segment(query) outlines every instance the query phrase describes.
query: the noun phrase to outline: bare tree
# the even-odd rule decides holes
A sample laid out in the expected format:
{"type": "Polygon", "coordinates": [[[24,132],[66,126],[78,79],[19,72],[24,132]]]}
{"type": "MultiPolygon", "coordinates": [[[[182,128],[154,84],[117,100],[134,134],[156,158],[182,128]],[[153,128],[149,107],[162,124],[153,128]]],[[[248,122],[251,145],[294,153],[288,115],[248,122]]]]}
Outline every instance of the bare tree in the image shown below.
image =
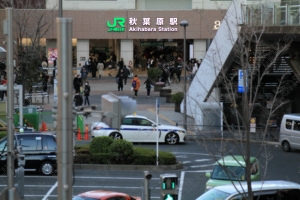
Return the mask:
{"type": "Polygon", "coordinates": [[[53,10],[46,10],[46,0],[20,0],[13,1],[9,0],[5,0],[0,2],[0,7],[4,8],[7,7],[11,7],[14,9],[13,16],[13,29],[16,46],[14,49],[14,56],[16,60],[16,71],[18,72],[19,78],[15,81],[23,85],[24,90],[23,91],[25,94],[25,90],[30,92],[32,89],[32,85],[38,82],[40,78],[41,68],[41,62],[42,56],[46,56],[46,50],[45,46],[46,42],[45,36],[50,29],[53,25],[53,10]]]}
{"type": "MultiPolygon", "coordinates": [[[[232,150],[235,149],[239,154],[243,156],[245,163],[245,172],[244,176],[247,183],[247,199],[253,199],[251,183],[251,165],[250,158],[253,153],[250,148],[254,133],[250,131],[250,121],[255,113],[259,113],[258,122],[256,131],[259,131],[259,138],[261,146],[256,156],[259,160],[261,154],[266,155],[268,151],[265,141],[265,137],[270,128],[270,120],[282,106],[288,103],[286,90],[287,84],[295,86],[299,81],[297,76],[293,76],[290,72],[282,72],[275,77],[276,83],[265,95],[262,91],[262,87],[267,81],[268,75],[278,68],[278,60],[288,52],[292,37],[286,37],[280,38],[272,43],[266,41],[265,37],[266,31],[266,27],[270,22],[272,18],[268,4],[258,6],[254,5],[250,6],[246,9],[237,1],[233,1],[227,12],[217,33],[190,87],[186,97],[189,103],[188,110],[189,114],[196,118],[196,127],[202,136],[202,144],[206,145],[208,150],[216,161],[219,160],[219,156],[233,155],[232,150]],[[206,139],[210,133],[216,135],[216,132],[220,133],[222,140],[221,146],[210,147],[206,139]],[[200,123],[207,122],[206,126],[213,126],[216,120],[223,121],[222,128],[211,128],[210,132],[206,131],[200,123]],[[219,90],[221,95],[211,95],[214,90],[219,90]],[[295,84],[289,84],[290,80],[294,80],[295,84]],[[210,106],[211,105],[210,109],[203,109],[210,106]],[[200,121],[199,116],[203,117],[200,121]]],[[[265,159],[260,163],[262,168],[264,168],[263,179],[265,179],[266,172],[269,159],[265,159]]],[[[241,184],[231,180],[234,187],[241,184]]],[[[228,178],[232,172],[226,171],[228,178]]]]}

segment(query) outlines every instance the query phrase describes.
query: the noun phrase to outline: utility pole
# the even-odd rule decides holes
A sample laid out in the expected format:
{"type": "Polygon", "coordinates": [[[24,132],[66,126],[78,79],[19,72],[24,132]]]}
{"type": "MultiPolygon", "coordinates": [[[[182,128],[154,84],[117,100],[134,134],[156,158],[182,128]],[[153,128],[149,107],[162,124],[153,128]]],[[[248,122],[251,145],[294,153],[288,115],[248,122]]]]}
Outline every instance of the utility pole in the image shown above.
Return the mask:
{"type": "Polygon", "coordinates": [[[7,75],[7,98],[11,100],[7,102],[7,121],[8,129],[7,127],[8,132],[7,139],[7,186],[8,200],[13,200],[17,197],[15,197],[14,180],[14,130],[13,126],[14,120],[13,116],[14,108],[14,100],[13,102],[14,96],[14,83],[13,72],[14,68],[13,63],[13,35],[12,22],[13,24],[12,17],[13,13],[12,8],[6,8],[6,14],[7,18],[4,22],[4,27],[3,25],[4,33],[6,36],[6,44],[7,50],[6,61],[7,75]]]}
{"type": "Polygon", "coordinates": [[[73,129],[72,106],[72,101],[73,97],[72,90],[72,18],[56,18],[57,28],[57,37],[58,61],[57,65],[58,73],[57,75],[58,79],[58,105],[57,128],[57,140],[58,146],[57,151],[58,177],[57,175],[58,183],[58,200],[67,200],[72,199],[73,191],[72,187],[73,177],[73,129]]]}

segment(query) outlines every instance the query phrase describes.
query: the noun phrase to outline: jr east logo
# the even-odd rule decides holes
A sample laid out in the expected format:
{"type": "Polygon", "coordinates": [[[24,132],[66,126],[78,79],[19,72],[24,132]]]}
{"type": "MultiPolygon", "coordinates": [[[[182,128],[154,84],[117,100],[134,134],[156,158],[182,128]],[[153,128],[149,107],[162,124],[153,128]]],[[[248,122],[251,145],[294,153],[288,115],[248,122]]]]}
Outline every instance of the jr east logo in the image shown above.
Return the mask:
{"type": "Polygon", "coordinates": [[[108,22],[107,20],[108,32],[124,32],[125,30],[125,20],[126,22],[125,18],[121,17],[116,17],[116,19],[115,17],[112,25],[109,20],[108,22]]]}

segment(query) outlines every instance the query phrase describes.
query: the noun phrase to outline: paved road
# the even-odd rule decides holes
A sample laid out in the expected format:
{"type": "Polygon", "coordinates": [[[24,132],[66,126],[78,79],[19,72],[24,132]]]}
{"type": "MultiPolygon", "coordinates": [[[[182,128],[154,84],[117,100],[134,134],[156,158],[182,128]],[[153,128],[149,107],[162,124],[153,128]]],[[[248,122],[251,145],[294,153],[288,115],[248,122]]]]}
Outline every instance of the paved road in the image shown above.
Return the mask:
{"type": "MultiPolygon", "coordinates": [[[[169,151],[173,152],[176,156],[178,161],[183,163],[184,167],[182,170],[166,171],[160,171],[149,169],[153,176],[150,182],[151,190],[151,199],[159,199],[159,175],[163,173],[176,173],[179,178],[180,195],[182,200],[190,199],[194,199],[204,192],[205,184],[207,180],[204,173],[211,170],[215,161],[210,155],[209,148],[216,154],[222,143],[218,142],[208,143],[206,145],[197,143],[196,140],[185,144],[171,145],[160,144],[160,150],[169,151]]],[[[75,170],[75,183],[73,187],[74,195],[88,190],[101,189],[112,190],[124,192],[134,195],[143,196],[143,171],[97,170],[75,170]]],[[[260,159],[262,178],[267,167],[266,179],[271,180],[288,180],[300,183],[300,161],[299,157],[300,151],[293,151],[289,153],[284,152],[278,147],[268,145],[266,151],[258,153],[261,145],[255,144],[251,144],[252,155],[256,155],[260,159]],[[264,163],[267,159],[269,164],[264,163]]],[[[57,181],[56,176],[46,177],[31,173],[26,175],[25,181],[26,195],[26,200],[32,200],[41,199],[53,186],[57,181]]],[[[155,143],[148,143],[146,144],[135,144],[135,146],[140,146],[150,148],[156,148],[155,143]]],[[[53,200],[57,198],[57,191],[55,186],[54,190],[50,193],[49,200],[53,200]]],[[[6,177],[2,176],[0,179],[0,190],[6,186],[6,177]]],[[[232,148],[231,151],[234,154],[238,154],[237,148],[232,148]]]]}

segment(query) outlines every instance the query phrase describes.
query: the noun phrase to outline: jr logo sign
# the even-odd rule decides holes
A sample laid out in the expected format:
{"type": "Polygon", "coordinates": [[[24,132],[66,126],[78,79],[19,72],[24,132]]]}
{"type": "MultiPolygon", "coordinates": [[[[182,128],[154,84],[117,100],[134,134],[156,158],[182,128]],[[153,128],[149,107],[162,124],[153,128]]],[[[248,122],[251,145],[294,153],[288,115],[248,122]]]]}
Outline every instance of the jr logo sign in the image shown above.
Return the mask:
{"type": "Polygon", "coordinates": [[[120,17],[116,17],[115,19],[114,17],[114,21],[112,25],[109,20],[108,22],[107,20],[108,32],[124,32],[125,28],[125,18],[120,17]]]}

